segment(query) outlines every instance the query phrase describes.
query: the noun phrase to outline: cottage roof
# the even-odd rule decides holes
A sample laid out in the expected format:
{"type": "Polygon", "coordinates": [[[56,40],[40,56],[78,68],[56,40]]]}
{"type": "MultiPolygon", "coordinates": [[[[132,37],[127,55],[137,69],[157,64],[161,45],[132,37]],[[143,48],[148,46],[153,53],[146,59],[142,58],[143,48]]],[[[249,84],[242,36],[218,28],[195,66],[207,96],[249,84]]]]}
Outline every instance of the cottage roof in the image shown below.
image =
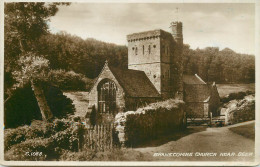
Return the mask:
{"type": "Polygon", "coordinates": [[[158,92],[154,86],[144,72],[142,71],[127,69],[121,69],[109,66],[109,68],[114,75],[117,80],[124,90],[127,95],[131,97],[160,97],[159,93],[158,92]]]}
{"type": "Polygon", "coordinates": [[[186,84],[207,84],[196,74],[194,75],[183,75],[183,82],[186,84]]]}
{"type": "Polygon", "coordinates": [[[209,85],[204,82],[197,74],[193,75],[183,75],[183,81],[185,85],[184,86],[184,97],[186,102],[208,102],[210,98],[211,94],[211,91],[209,85]]]}

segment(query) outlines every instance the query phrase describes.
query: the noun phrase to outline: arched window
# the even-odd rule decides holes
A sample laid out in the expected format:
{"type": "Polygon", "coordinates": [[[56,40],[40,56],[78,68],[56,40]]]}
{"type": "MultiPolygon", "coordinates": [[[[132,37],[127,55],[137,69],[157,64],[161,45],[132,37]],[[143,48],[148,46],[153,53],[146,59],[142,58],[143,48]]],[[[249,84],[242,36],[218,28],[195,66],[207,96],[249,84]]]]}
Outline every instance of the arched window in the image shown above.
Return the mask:
{"type": "Polygon", "coordinates": [[[99,83],[98,88],[98,109],[100,113],[106,113],[115,114],[116,108],[116,92],[117,88],[115,83],[111,80],[107,79],[105,79],[99,83]]]}
{"type": "Polygon", "coordinates": [[[148,49],[149,55],[151,52],[151,46],[149,44],[148,49]]]}
{"type": "Polygon", "coordinates": [[[144,44],[143,46],[143,56],[144,54],[144,44]]]}

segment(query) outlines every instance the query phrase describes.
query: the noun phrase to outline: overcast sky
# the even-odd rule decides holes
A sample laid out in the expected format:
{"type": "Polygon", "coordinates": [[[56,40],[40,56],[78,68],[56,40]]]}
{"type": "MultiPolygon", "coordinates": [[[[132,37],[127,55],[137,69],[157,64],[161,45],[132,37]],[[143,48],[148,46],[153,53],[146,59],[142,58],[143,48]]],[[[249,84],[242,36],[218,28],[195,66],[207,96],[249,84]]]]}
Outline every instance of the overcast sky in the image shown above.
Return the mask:
{"type": "Polygon", "coordinates": [[[193,49],[202,48],[209,46],[219,47],[221,49],[227,47],[237,52],[242,53],[255,54],[255,9],[254,4],[196,4],[190,4],[148,3],[144,4],[136,3],[112,3],[108,4],[100,3],[73,3],[69,6],[65,6],[61,7],[56,15],[51,18],[50,25],[51,32],[55,33],[61,31],[65,31],[70,34],[82,37],[83,39],[92,38],[103,41],[123,45],[127,45],[126,36],[131,33],[146,31],[156,29],[162,29],[166,31],[170,31],[169,26],[172,21],[178,20],[183,22],[183,29],[184,43],[189,44],[193,49]],[[179,8],[178,12],[175,8],[179,8]]]}

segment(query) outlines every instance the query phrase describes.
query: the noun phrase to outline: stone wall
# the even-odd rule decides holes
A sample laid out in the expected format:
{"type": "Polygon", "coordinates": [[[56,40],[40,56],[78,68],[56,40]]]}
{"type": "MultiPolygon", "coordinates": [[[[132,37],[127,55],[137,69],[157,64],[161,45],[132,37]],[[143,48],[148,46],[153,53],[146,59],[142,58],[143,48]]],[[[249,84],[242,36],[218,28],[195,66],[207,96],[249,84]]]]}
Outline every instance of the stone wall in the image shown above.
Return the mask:
{"type": "Polygon", "coordinates": [[[199,102],[185,102],[185,110],[187,114],[188,119],[189,117],[196,118],[196,117],[199,118],[203,117],[207,118],[209,115],[208,116],[209,108],[209,103],[199,102]]]}

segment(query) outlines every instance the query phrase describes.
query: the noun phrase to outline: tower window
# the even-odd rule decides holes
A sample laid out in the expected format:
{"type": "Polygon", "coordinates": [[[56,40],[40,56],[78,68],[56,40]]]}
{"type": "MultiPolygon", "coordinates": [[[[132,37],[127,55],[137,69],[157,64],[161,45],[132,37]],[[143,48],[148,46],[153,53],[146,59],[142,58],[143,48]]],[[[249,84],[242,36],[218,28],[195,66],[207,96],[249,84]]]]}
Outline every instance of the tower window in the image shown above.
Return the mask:
{"type": "Polygon", "coordinates": [[[148,49],[149,55],[151,52],[151,46],[149,44],[148,49]]]}
{"type": "Polygon", "coordinates": [[[135,51],[135,55],[139,54],[138,53],[138,48],[136,46],[135,51]]]}
{"type": "Polygon", "coordinates": [[[143,46],[143,56],[144,54],[144,44],[143,46]]]}

